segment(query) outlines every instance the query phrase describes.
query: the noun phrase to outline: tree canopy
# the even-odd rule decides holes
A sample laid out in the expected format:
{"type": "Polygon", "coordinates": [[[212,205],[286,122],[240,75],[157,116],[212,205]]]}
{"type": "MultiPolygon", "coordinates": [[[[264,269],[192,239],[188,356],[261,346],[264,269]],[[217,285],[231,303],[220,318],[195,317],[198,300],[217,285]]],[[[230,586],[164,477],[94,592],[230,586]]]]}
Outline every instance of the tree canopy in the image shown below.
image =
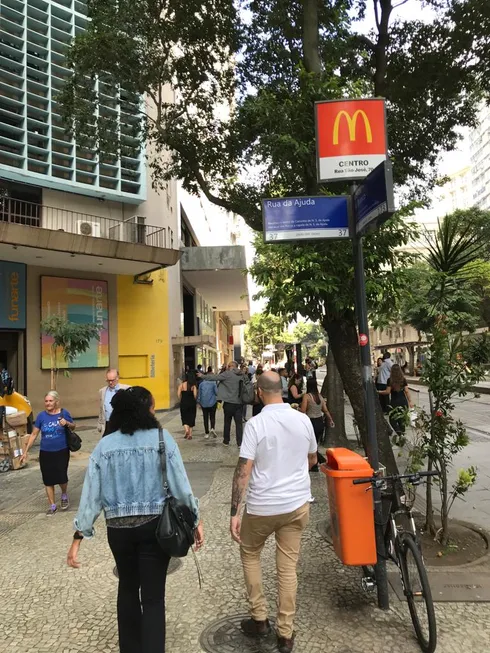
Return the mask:
{"type": "Polygon", "coordinates": [[[277,316],[260,313],[256,313],[249,319],[245,332],[245,343],[247,348],[251,353],[254,358],[260,359],[264,351],[269,344],[275,346],[278,342],[285,342],[283,333],[286,325],[283,319],[277,316]]]}
{"type": "Polygon", "coordinates": [[[193,192],[202,190],[210,200],[243,216],[252,227],[260,228],[260,197],[317,193],[313,107],[314,100],[365,95],[386,97],[388,105],[390,154],[394,163],[395,181],[423,195],[437,177],[436,163],[440,152],[454,148],[458,140],[458,126],[474,124],[479,100],[488,89],[488,55],[490,8],[476,0],[409,0],[405,5],[413,10],[410,18],[397,18],[394,0],[374,0],[376,26],[370,35],[361,32],[361,21],[368,7],[364,0],[241,0],[92,0],[89,4],[90,21],[86,31],[75,38],[69,60],[74,74],[59,97],[65,118],[81,142],[85,138],[114,155],[124,148],[112,119],[98,110],[101,88],[95,81],[106,82],[116,89],[119,104],[143,94],[151,110],[142,105],[142,120],[134,123],[133,136],[152,143],[151,164],[153,181],[157,186],[174,177],[181,179],[185,188],[193,192]],[[429,5],[434,9],[432,22],[419,20],[419,8],[429,5]],[[164,92],[171,86],[175,93],[164,92]]]}
{"type": "MultiPolygon", "coordinates": [[[[158,187],[176,176],[190,192],[202,191],[211,202],[243,216],[251,228],[261,229],[260,198],[267,197],[343,193],[346,187],[317,183],[313,107],[316,100],[369,96],[385,97],[387,103],[390,157],[393,161],[395,182],[410,200],[424,200],[438,177],[438,155],[457,146],[460,126],[474,126],[480,101],[489,90],[490,5],[476,0],[407,0],[408,19],[396,15],[397,0],[286,0],[100,0],[90,0],[88,31],[76,37],[69,58],[74,74],[59,97],[66,120],[81,142],[85,137],[118,156],[123,146],[113,125],[99,112],[98,79],[110,82],[118,92],[117,101],[124,103],[128,93],[147,98],[150,107],[134,125],[133,137],[152,144],[149,154],[153,183],[158,187]],[[373,6],[376,27],[367,35],[359,22],[373,6]],[[428,5],[433,11],[432,21],[421,20],[419,11],[428,5]],[[167,85],[175,89],[174,99],[162,90],[167,85]]],[[[268,310],[284,317],[298,313],[326,328],[338,368],[362,432],[363,422],[362,381],[358,366],[357,336],[355,327],[352,254],[348,243],[342,242],[268,247],[257,242],[258,256],[252,270],[269,301],[268,310]]],[[[403,282],[400,270],[406,263],[395,248],[409,240],[411,227],[404,226],[399,215],[364,243],[371,316],[396,313],[403,282]]],[[[394,462],[387,434],[381,460],[394,462]]],[[[387,428],[380,412],[377,421],[378,434],[387,428]]]]}

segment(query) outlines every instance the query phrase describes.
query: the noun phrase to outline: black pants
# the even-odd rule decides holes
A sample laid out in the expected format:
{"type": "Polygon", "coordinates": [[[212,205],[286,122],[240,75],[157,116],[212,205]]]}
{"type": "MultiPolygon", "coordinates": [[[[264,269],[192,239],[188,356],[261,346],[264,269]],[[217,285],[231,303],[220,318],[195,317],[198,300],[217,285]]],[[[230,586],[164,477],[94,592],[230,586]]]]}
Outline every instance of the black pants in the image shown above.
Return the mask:
{"type": "Polygon", "coordinates": [[[213,405],[215,406],[209,407],[202,407],[203,414],[205,433],[209,435],[209,419],[211,423],[211,429],[213,430],[215,429],[217,404],[213,405]]]}
{"type": "Polygon", "coordinates": [[[319,417],[317,418],[310,418],[315,434],[317,444],[319,444],[323,441],[325,426],[325,422],[323,417],[319,417]]]}
{"type": "Polygon", "coordinates": [[[155,535],[158,517],[150,522],[135,528],[124,528],[120,529],[108,527],[108,542],[116,562],[119,578],[117,609],[120,653],[165,653],[165,584],[170,558],[164,554],[157,542],[155,535]]]}
{"type": "Polygon", "coordinates": [[[243,408],[242,404],[237,404],[224,402],[223,406],[224,416],[224,434],[223,439],[224,443],[229,444],[230,441],[231,425],[233,419],[235,421],[237,445],[241,446],[242,441],[243,427],[242,418],[243,412],[243,408]]]}
{"type": "MultiPolygon", "coordinates": [[[[378,395],[381,405],[382,409],[385,414],[388,413],[388,409],[389,403],[390,398],[389,395],[378,395]]],[[[380,383],[376,383],[375,385],[377,390],[386,390],[387,386],[387,384],[380,383]]]]}

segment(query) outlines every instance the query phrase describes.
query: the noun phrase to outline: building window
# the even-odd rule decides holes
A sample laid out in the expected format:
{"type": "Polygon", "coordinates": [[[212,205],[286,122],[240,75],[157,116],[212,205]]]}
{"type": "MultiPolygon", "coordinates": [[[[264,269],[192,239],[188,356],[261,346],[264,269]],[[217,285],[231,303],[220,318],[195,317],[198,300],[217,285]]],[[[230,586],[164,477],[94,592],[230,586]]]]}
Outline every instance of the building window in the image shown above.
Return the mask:
{"type": "Polygon", "coordinates": [[[183,214],[182,213],[181,226],[181,238],[182,242],[185,247],[196,247],[197,244],[192,234],[189,226],[183,214]]]}

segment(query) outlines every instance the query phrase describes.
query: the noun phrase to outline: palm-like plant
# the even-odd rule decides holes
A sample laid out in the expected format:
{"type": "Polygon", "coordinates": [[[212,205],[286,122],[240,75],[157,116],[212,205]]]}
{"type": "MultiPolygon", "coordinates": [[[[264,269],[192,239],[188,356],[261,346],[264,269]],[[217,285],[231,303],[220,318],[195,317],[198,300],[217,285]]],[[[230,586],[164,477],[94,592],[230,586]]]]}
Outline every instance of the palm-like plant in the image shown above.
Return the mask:
{"type": "Polygon", "coordinates": [[[442,221],[438,221],[438,229],[434,240],[426,235],[428,253],[423,256],[433,273],[433,277],[430,291],[433,309],[437,313],[445,313],[461,289],[467,297],[472,292],[470,284],[474,277],[473,265],[481,258],[485,245],[481,238],[472,225],[464,224],[461,218],[453,215],[445,217],[442,221]]]}
{"type": "MultiPolygon", "coordinates": [[[[455,454],[467,444],[466,432],[463,424],[453,418],[453,397],[466,394],[475,382],[481,378],[481,372],[476,368],[468,369],[461,355],[461,340],[450,335],[464,324],[467,328],[478,312],[477,297],[472,288],[474,277],[474,265],[481,257],[485,242],[474,229],[466,224],[457,215],[447,216],[440,222],[434,239],[428,239],[428,251],[424,258],[430,270],[430,280],[427,298],[432,325],[428,356],[423,376],[429,390],[431,413],[422,415],[421,420],[429,428],[424,448],[428,458],[429,469],[436,468],[441,474],[439,484],[441,499],[441,530],[438,534],[442,543],[448,544],[448,517],[454,493],[448,482],[448,471],[455,454]]],[[[437,530],[434,522],[431,486],[427,483],[427,526],[434,534],[437,530]]],[[[471,476],[474,483],[476,473],[471,476]]],[[[465,491],[471,486],[467,484],[465,491]]]]}

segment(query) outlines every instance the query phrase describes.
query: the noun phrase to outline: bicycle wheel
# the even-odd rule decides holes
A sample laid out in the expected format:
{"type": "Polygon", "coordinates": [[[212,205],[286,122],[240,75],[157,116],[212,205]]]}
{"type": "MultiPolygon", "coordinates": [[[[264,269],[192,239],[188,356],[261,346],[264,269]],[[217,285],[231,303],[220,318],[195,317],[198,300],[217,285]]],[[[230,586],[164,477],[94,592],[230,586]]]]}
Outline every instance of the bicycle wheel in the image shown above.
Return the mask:
{"type": "Polygon", "coordinates": [[[419,644],[424,653],[434,653],[437,643],[437,633],[434,607],[427,574],[421,554],[415,538],[406,533],[402,538],[398,552],[405,596],[407,600],[412,621],[419,644]]]}

